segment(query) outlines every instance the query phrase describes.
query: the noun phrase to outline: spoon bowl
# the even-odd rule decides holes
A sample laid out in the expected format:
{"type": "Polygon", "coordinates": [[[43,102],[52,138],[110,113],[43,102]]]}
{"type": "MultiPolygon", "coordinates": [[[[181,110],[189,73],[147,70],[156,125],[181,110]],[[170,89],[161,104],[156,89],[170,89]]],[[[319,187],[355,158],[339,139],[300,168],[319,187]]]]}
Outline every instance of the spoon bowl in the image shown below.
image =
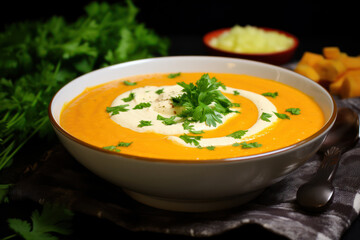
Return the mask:
{"type": "Polygon", "coordinates": [[[341,154],[350,149],[359,141],[359,119],[358,114],[349,108],[340,108],[335,122],[324,141],[319,151],[324,154],[324,157],[317,173],[310,181],[302,185],[297,192],[297,201],[300,206],[306,210],[313,211],[322,211],[327,207],[333,198],[335,189],[332,183],[332,180],[338,166],[341,156],[341,154]]]}

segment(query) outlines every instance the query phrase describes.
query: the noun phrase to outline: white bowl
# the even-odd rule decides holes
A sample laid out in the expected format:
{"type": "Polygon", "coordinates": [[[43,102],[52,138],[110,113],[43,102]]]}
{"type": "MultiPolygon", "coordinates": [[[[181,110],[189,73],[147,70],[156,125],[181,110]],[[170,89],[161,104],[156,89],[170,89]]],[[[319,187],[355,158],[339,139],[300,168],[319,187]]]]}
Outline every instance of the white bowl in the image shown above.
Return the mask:
{"type": "Polygon", "coordinates": [[[336,116],[336,105],[333,99],[325,89],[308,78],[287,69],[268,64],[253,61],[222,57],[192,56],[180,56],[178,57],[162,57],[133,61],[104,68],[88,73],[75,79],[59,90],[53,98],[49,106],[49,116],[54,129],[60,140],[66,148],[80,163],[99,176],[120,187],[133,198],[142,203],[158,208],[175,211],[198,212],[217,210],[233,207],[248,202],[260,194],[266,187],[277,182],[303,164],[317,152],[328,131],[334,123],[336,116]],[[195,161],[180,161],[139,158],[104,150],[77,139],[64,130],[59,123],[59,118],[63,105],[79,95],[86,88],[128,76],[162,72],[220,72],[244,74],[275,80],[296,88],[309,95],[317,102],[324,113],[326,122],[324,126],[315,134],[304,140],[288,147],[266,153],[230,159],[195,161]]]}

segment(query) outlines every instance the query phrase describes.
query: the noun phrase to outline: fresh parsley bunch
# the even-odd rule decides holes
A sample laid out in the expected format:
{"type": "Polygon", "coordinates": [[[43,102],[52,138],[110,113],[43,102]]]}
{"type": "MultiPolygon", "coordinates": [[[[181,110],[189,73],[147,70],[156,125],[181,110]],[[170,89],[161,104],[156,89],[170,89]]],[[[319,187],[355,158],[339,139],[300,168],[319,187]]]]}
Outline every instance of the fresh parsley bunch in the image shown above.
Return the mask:
{"type": "Polygon", "coordinates": [[[15,155],[29,139],[36,135],[42,137],[52,135],[52,131],[47,117],[47,108],[52,97],[64,84],[78,76],[94,69],[126,61],[156,56],[167,55],[170,40],[161,37],[143,24],[136,21],[136,17],[138,10],[130,0],[124,5],[92,2],[85,7],[86,15],[79,17],[75,22],[68,23],[64,17],[55,16],[43,22],[39,21],[15,23],[8,26],[0,35],[0,166],[0,170],[9,165],[15,155]]]}
{"type": "Polygon", "coordinates": [[[191,83],[187,84],[183,82],[176,83],[184,88],[182,90],[184,93],[181,95],[172,99],[175,106],[180,106],[184,109],[178,116],[192,121],[199,122],[205,122],[207,125],[216,127],[217,123],[222,123],[221,117],[233,111],[229,108],[233,105],[232,104],[229,99],[228,99],[220,92],[219,87],[226,89],[225,85],[217,80],[215,77],[211,78],[208,74],[203,74],[199,80],[195,84],[191,83]]]}

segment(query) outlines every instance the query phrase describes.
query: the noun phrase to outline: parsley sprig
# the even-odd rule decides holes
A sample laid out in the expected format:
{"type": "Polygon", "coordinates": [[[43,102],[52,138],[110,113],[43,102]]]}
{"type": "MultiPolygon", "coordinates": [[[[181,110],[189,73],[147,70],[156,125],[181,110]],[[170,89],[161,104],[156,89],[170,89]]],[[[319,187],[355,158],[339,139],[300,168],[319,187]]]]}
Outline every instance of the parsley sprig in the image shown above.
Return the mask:
{"type": "Polygon", "coordinates": [[[179,82],[177,84],[184,88],[181,91],[185,93],[177,97],[172,98],[174,106],[179,106],[183,107],[183,111],[178,115],[186,119],[190,119],[197,122],[205,122],[208,126],[212,126],[216,127],[217,123],[222,123],[222,116],[232,112],[230,108],[232,104],[229,99],[228,99],[220,92],[219,87],[226,89],[225,85],[220,82],[218,82],[216,78],[210,78],[209,74],[204,74],[195,84],[191,83],[179,82]]]}

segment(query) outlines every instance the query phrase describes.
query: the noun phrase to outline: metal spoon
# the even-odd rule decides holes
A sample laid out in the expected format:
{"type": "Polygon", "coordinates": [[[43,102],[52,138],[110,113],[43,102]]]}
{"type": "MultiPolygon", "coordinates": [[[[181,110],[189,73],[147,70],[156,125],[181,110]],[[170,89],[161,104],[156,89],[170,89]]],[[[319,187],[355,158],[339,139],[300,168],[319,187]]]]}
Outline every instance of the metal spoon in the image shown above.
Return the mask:
{"type": "Polygon", "coordinates": [[[340,161],[341,154],[355,146],[359,138],[359,119],[358,114],[349,108],[340,108],[335,122],[324,141],[319,151],[324,154],[321,164],[317,173],[311,180],[300,187],[297,192],[297,201],[300,206],[306,210],[313,211],[322,211],[328,206],[332,199],[334,194],[334,187],[332,184],[332,180],[340,161]]]}

